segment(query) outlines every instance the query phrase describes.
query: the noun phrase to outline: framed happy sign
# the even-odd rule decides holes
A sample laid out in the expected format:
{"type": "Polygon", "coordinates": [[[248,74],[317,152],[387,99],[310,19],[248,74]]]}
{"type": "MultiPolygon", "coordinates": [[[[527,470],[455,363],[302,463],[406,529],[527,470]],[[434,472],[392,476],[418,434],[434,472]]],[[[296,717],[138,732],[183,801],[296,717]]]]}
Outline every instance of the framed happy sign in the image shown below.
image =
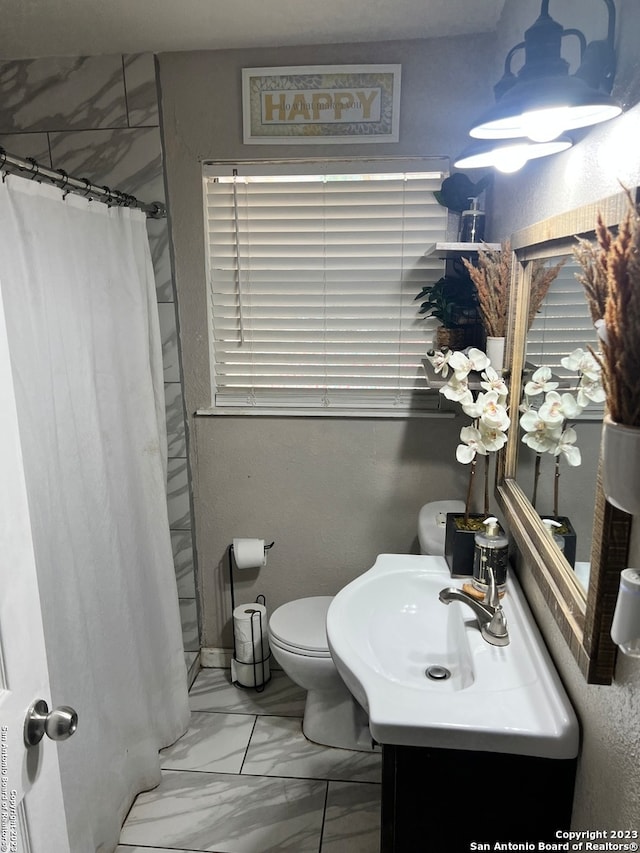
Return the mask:
{"type": "Polygon", "coordinates": [[[348,65],[344,66],[315,66],[252,68],[242,70],[243,98],[243,140],[245,144],[308,144],[380,142],[397,142],[399,138],[400,65],[348,65]]]}

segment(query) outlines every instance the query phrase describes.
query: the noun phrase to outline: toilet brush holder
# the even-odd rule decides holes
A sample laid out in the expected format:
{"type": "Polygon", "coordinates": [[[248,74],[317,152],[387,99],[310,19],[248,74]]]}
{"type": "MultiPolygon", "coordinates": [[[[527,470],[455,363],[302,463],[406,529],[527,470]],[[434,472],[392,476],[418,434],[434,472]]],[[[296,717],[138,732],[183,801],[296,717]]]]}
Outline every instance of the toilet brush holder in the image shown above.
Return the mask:
{"type": "MultiPolygon", "coordinates": [[[[231,680],[235,686],[252,688],[261,693],[270,678],[270,652],[267,633],[266,600],[264,595],[258,595],[254,603],[235,606],[234,576],[233,570],[235,559],[233,543],[228,550],[230,594],[233,623],[233,655],[231,663],[231,680]]],[[[273,546],[274,542],[264,546],[265,553],[273,546]]]]}

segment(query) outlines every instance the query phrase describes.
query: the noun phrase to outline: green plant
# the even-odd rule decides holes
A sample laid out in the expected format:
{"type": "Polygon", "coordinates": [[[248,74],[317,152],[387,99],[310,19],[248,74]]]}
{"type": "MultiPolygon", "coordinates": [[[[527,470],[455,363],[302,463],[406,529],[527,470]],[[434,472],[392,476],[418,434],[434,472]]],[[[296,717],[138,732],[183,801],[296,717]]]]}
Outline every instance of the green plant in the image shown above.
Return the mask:
{"type": "Polygon", "coordinates": [[[435,317],[444,327],[449,329],[458,328],[469,323],[469,319],[476,317],[477,303],[477,295],[470,278],[445,275],[433,284],[425,285],[419,294],[415,297],[415,301],[423,299],[419,312],[426,317],[435,317]]]}

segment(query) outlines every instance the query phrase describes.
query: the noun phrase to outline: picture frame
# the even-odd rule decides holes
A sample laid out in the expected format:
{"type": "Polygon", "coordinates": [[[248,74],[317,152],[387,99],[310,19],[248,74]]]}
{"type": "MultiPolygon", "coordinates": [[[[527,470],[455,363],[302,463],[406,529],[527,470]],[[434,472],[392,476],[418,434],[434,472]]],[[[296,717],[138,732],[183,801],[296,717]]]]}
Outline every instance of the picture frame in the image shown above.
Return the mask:
{"type": "Polygon", "coordinates": [[[242,70],[243,126],[243,140],[245,144],[333,144],[398,142],[401,71],[401,65],[341,65],[337,66],[307,66],[248,68],[242,70]]]}

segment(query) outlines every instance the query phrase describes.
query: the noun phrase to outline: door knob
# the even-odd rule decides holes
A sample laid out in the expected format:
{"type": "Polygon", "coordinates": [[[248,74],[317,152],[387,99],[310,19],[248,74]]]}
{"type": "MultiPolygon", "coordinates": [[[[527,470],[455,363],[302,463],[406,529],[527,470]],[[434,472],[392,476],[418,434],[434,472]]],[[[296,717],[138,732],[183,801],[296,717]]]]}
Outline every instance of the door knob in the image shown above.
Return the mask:
{"type": "Polygon", "coordinates": [[[34,746],[40,742],[45,734],[52,740],[65,740],[76,732],[78,721],[77,711],[68,706],[61,706],[50,711],[45,700],[41,700],[35,702],[28,710],[24,726],[24,740],[27,747],[34,746]]]}

